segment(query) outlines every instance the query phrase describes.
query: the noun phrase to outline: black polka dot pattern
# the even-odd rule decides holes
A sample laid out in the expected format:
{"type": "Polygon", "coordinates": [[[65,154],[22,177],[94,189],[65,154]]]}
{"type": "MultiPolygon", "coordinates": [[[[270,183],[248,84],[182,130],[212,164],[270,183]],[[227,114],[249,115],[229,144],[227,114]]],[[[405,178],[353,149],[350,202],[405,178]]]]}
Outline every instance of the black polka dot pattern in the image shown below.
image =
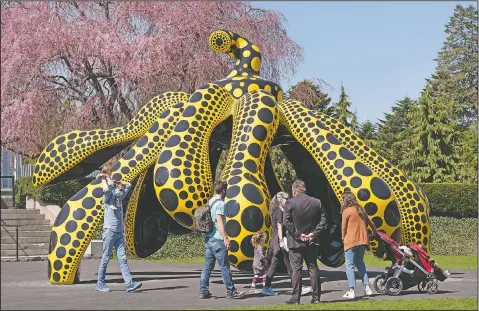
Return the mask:
{"type": "Polygon", "coordinates": [[[225,165],[220,179],[227,181],[228,187],[225,202],[227,214],[226,232],[235,247],[230,249],[229,256],[231,260],[231,264],[239,269],[250,269],[253,255],[253,248],[251,244],[251,236],[256,232],[265,231],[271,236],[271,224],[264,219],[270,219],[268,208],[270,197],[266,184],[264,173],[265,160],[274,135],[279,124],[277,108],[274,104],[274,97],[263,91],[254,91],[241,97],[235,108],[233,119],[232,141],[225,165]],[[245,121],[252,119],[250,123],[245,121]]]}
{"type": "MultiPolygon", "coordinates": [[[[158,198],[166,210],[178,223],[189,229],[193,229],[193,211],[197,208],[203,206],[212,195],[212,179],[208,151],[208,147],[211,134],[214,128],[228,117],[228,113],[235,101],[228,91],[216,84],[206,84],[195,92],[181,110],[179,115],[175,116],[178,123],[170,126],[171,130],[167,133],[167,141],[158,155],[154,170],[155,178],[155,191],[158,198]]],[[[230,193],[235,190],[231,188],[230,193]]]]}
{"type": "MultiPolygon", "coordinates": [[[[359,138],[337,120],[321,113],[315,111],[311,113],[318,118],[328,131],[334,134],[343,145],[339,154],[344,158],[359,158],[364,166],[357,167],[357,173],[367,177],[371,170],[375,176],[368,180],[369,191],[379,198],[395,198],[386,204],[377,204],[378,210],[373,214],[367,214],[381,220],[382,230],[402,244],[411,242],[424,244],[429,251],[431,240],[431,232],[429,220],[429,203],[424,193],[416,184],[409,180],[399,169],[395,167],[369,147],[359,138]]],[[[365,210],[372,212],[374,210],[370,204],[365,210]]]]}
{"type": "Polygon", "coordinates": [[[288,100],[278,103],[281,123],[287,127],[290,132],[310,153],[326,175],[328,181],[340,201],[343,192],[346,187],[350,188],[356,196],[359,202],[365,209],[369,217],[382,220],[379,229],[391,234],[399,227],[399,223],[392,221],[386,223],[384,214],[386,206],[395,202],[395,197],[381,177],[358,155],[364,152],[365,148],[357,149],[346,146],[342,140],[344,137],[338,133],[330,130],[331,121],[322,119],[317,112],[311,111],[296,101],[288,100]],[[316,126],[319,121],[324,128],[316,126]]]}
{"type": "MultiPolygon", "coordinates": [[[[270,236],[270,217],[267,210],[269,196],[264,177],[264,161],[279,122],[285,125],[299,142],[310,152],[321,167],[338,198],[344,187],[351,187],[368,214],[380,230],[394,237],[401,237],[401,242],[421,242],[428,247],[430,242],[429,209],[427,198],[420,188],[411,182],[398,170],[368,147],[348,129],[335,120],[316,111],[309,111],[305,106],[293,101],[281,102],[279,116],[276,101],[282,101],[282,90],[277,84],[259,77],[261,58],[258,47],[239,35],[225,31],[217,31],[209,43],[214,50],[227,53],[236,59],[235,68],[227,78],[203,86],[191,96],[180,92],[168,92],[154,98],[140,109],[138,113],[127,125],[109,130],[73,131],[55,138],[40,155],[34,171],[33,184],[37,186],[50,182],[101,149],[138,139],[136,143],[113,168],[113,180],[132,181],[156,161],[154,187],[157,196],[174,220],[188,228],[193,226],[193,211],[204,204],[211,195],[212,178],[208,158],[209,137],[214,127],[233,113],[234,117],[233,135],[227,162],[221,178],[228,181],[229,191],[226,199],[227,217],[226,231],[232,238],[229,259],[240,270],[251,269],[253,252],[250,241],[252,234],[258,231],[267,231],[270,236]]],[[[50,243],[48,273],[53,284],[73,284],[80,260],[94,233],[100,225],[103,217],[102,194],[99,180],[95,180],[69,200],[62,209],[54,225],[50,243]]],[[[126,217],[127,244],[130,249],[134,239],[134,208],[126,217]]]]}
{"type": "MultiPolygon", "coordinates": [[[[54,139],[41,154],[35,168],[33,175],[34,186],[40,186],[50,182],[80,163],[88,157],[100,150],[117,144],[134,140],[139,138],[147,132],[149,128],[159,126],[155,122],[160,115],[166,110],[178,102],[187,101],[188,95],[182,92],[168,92],[153,98],[139,110],[136,116],[124,126],[115,128],[109,130],[73,131],[60,136],[54,139]]],[[[145,136],[139,140],[137,144],[144,144],[148,145],[149,139],[145,136]]]]}
{"type": "MultiPolygon", "coordinates": [[[[36,171],[35,181],[37,186],[50,181],[98,150],[120,142],[140,138],[134,147],[113,167],[115,179],[127,181],[131,181],[149,166],[155,162],[166,139],[165,135],[177,124],[168,118],[173,117],[178,120],[184,108],[182,103],[188,99],[188,94],[180,92],[168,92],[154,98],[140,109],[138,113],[126,126],[109,130],[75,131],[66,134],[54,140],[40,156],[36,171]],[[59,157],[61,151],[69,155],[68,159],[59,157]],[[42,162],[50,163],[55,165],[46,165],[44,171],[42,162]],[[158,117],[164,113],[164,118],[158,117]],[[47,173],[46,168],[51,168],[47,173]]],[[[62,209],[55,222],[52,233],[49,252],[49,260],[52,264],[49,269],[50,282],[60,284],[72,284],[82,256],[97,229],[101,225],[104,214],[102,200],[103,191],[99,186],[100,182],[97,178],[70,199],[62,209]]],[[[127,236],[127,240],[134,238],[127,236]]]]}

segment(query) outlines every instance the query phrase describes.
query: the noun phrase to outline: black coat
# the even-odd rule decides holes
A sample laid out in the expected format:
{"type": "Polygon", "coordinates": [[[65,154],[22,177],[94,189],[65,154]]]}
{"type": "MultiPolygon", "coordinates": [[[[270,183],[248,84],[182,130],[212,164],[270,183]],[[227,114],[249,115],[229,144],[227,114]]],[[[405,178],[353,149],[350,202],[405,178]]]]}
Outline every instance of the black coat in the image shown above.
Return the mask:
{"type": "Polygon", "coordinates": [[[287,240],[288,248],[299,248],[308,246],[311,244],[301,241],[300,238],[301,234],[306,234],[313,233],[314,235],[313,244],[319,244],[318,237],[321,231],[325,229],[327,222],[326,214],[323,206],[320,200],[303,194],[297,196],[288,200],[285,205],[284,212],[284,218],[283,223],[287,230],[287,240]]]}

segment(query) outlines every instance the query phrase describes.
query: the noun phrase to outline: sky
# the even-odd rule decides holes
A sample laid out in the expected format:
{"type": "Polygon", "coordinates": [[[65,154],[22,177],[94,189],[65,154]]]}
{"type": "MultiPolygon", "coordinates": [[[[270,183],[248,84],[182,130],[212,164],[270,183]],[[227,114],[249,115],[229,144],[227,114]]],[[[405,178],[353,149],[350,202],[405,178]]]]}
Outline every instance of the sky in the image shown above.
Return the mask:
{"type": "Polygon", "coordinates": [[[390,111],[395,102],[406,96],[417,98],[425,85],[425,79],[430,77],[436,66],[435,59],[446,38],[445,27],[453,13],[456,5],[477,5],[475,1],[426,1],[422,2],[410,1],[399,2],[377,1],[362,2],[350,1],[309,2],[305,1],[266,2],[254,1],[253,6],[262,8],[276,10],[283,14],[287,20],[286,28],[289,36],[303,48],[304,60],[298,71],[289,82],[281,84],[284,90],[304,79],[321,78],[335,89],[325,89],[335,103],[339,99],[341,81],[352,103],[352,109],[357,111],[359,123],[368,120],[375,122],[390,111]]]}

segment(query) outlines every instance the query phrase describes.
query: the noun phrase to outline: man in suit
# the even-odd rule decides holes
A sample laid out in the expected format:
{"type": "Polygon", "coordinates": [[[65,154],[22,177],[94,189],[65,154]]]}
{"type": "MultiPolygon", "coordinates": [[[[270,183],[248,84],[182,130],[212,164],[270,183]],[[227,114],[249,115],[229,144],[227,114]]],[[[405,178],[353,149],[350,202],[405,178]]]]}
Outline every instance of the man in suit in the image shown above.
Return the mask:
{"type": "Polygon", "coordinates": [[[318,238],[322,230],[324,230],[327,222],[325,211],[320,200],[306,195],[306,187],[304,182],[300,180],[296,180],[292,186],[292,198],[286,202],[284,210],[284,225],[287,230],[287,245],[290,250],[289,254],[292,270],[292,280],[293,292],[292,297],[285,303],[290,304],[299,304],[302,284],[302,268],[304,259],[308,268],[311,282],[312,292],[312,299],[311,303],[320,303],[320,297],[321,287],[317,262],[319,240],[318,238]]]}

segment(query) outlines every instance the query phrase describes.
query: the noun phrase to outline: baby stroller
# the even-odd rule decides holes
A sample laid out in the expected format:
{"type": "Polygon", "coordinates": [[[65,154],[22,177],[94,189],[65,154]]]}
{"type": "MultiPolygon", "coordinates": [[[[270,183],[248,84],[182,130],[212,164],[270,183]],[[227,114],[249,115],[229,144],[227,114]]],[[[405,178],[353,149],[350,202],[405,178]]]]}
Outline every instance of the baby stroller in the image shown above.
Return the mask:
{"type": "Polygon", "coordinates": [[[375,256],[382,258],[386,253],[386,260],[392,261],[392,266],[385,269],[387,271],[375,278],[374,285],[375,290],[379,293],[386,293],[390,295],[399,295],[401,291],[417,285],[419,292],[427,292],[431,294],[438,292],[438,281],[444,281],[450,274],[447,270],[443,271],[429,256],[427,252],[417,244],[410,243],[405,246],[401,246],[382,232],[378,232],[380,238],[379,246],[375,256]]]}

